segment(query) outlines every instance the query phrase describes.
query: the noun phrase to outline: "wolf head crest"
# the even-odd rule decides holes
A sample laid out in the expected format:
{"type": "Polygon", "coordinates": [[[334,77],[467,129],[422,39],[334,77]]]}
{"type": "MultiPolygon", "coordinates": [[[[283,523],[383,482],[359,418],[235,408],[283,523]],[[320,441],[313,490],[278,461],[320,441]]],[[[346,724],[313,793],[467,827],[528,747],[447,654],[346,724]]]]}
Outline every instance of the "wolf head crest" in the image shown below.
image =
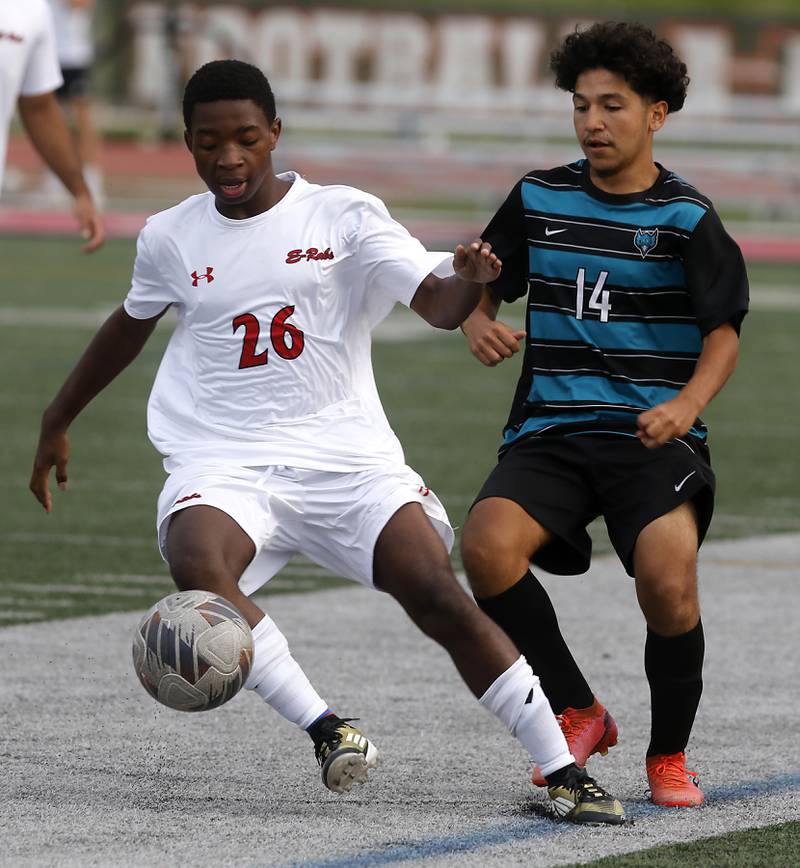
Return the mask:
{"type": "Polygon", "coordinates": [[[655,248],[658,242],[658,229],[646,230],[638,227],[633,240],[634,244],[639,251],[643,259],[655,248]]]}

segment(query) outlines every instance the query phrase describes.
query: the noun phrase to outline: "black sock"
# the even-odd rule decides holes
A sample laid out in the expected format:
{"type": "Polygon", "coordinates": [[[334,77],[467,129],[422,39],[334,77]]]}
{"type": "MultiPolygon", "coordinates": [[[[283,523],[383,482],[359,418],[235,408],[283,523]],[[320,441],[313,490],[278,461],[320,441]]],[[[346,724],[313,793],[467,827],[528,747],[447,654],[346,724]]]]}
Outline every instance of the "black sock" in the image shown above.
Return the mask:
{"type": "Polygon", "coordinates": [[[594,700],[593,694],[566,644],[560,630],[556,614],[547,592],[529,570],[516,584],[497,596],[476,600],[481,609],[503,629],[515,644],[539,678],[554,713],[559,714],[567,707],[584,708],[591,706],[594,700]]]}
{"type": "Polygon", "coordinates": [[[705,644],[702,622],[698,621],[697,625],[687,633],[674,637],[664,637],[652,632],[648,627],[645,649],[645,671],[649,682],[651,695],[651,740],[646,755],[671,754],[684,751],[688,742],[702,692],[702,670],[705,644]]]}

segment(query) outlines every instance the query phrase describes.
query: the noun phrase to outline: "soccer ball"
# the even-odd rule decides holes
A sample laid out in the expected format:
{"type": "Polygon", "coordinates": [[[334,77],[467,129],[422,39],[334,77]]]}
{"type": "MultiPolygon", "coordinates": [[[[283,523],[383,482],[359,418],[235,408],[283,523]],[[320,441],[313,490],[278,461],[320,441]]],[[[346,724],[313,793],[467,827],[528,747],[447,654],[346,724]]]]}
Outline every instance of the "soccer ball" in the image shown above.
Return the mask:
{"type": "Polygon", "coordinates": [[[156,603],[142,618],[134,634],[132,650],[135,671],[144,688],[158,701],[171,708],[184,711],[200,711],[215,708],[230,700],[242,687],[251,669],[254,647],[250,628],[241,613],[228,600],[207,591],[189,590],[171,594],[156,603]]]}

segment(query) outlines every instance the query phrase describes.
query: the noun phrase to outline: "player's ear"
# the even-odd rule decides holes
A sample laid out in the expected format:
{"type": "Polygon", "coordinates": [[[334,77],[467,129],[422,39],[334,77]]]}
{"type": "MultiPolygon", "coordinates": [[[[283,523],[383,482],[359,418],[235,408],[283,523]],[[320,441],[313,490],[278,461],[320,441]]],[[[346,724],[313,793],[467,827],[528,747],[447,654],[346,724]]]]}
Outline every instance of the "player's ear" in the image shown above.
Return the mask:
{"type": "Polygon", "coordinates": [[[649,130],[655,132],[661,129],[665,123],[668,112],[668,106],[666,101],[661,100],[651,104],[649,108],[649,130]]]}
{"type": "Polygon", "coordinates": [[[186,145],[190,152],[192,151],[192,137],[190,132],[187,128],[184,131],[184,141],[186,145]]]}
{"type": "Polygon", "coordinates": [[[277,116],[270,125],[270,149],[274,150],[276,146],[282,130],[282,120],[277,116]]]}

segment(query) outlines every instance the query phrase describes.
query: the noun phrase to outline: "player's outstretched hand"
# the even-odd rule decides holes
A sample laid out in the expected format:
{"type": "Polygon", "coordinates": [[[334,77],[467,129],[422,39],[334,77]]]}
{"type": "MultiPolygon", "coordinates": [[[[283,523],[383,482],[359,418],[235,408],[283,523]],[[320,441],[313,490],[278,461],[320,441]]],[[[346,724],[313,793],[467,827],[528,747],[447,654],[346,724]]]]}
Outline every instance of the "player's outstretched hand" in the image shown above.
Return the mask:
{"type": "Polygon", "coordinates": [[[29,487],[36,498],[42,505],[47,513],[52,512],[52,497],[49,485],[51,467],[56,467],[56,482],[59,490],[64,491],[67,487],[67,465],[70,448],[68,435],[64,429],[50,433],[42,432],[35,458],[29,487]]]}
{"type": "Polygon", "coordinates": [[[92,199],[89,195],[77,195],[74,201],[73,208],[73,214],[78,222],[81,235],[87,242],[83,247],[84,253],[91,253],[98,249],[105,241],[105,230],[102,218],[92,199]]]}
{"type": "Polygon", "coordinates": [[[477,308],[462,325],[462,330],[466,337],[470,351],[483,364],[490,367],[495,366],[519,351],[520,347],[519,343],[525,336],[525,330],[515,330],[502,321],[492,319],[481,309],[477,308]]]}
{"type": "Polygon", "coordinates": [[[669,401],[657,405],[639,415],[637,422],[638,427],[637,436],[647,448],[659,448],[674,438],[683,436],[688,432],[697,417],[699,410],[695,404],[684,396],[680,394],[669,401]]]}
{"type": "Polygon", "coordinates": [[[459,244],[456,248],[453,263],[454,271],[464,280],[479,283],[487,283],[493,281],[500,275],[502,263],[491,250],[491,245],[479,238],[466,245],[459,244]]]}

